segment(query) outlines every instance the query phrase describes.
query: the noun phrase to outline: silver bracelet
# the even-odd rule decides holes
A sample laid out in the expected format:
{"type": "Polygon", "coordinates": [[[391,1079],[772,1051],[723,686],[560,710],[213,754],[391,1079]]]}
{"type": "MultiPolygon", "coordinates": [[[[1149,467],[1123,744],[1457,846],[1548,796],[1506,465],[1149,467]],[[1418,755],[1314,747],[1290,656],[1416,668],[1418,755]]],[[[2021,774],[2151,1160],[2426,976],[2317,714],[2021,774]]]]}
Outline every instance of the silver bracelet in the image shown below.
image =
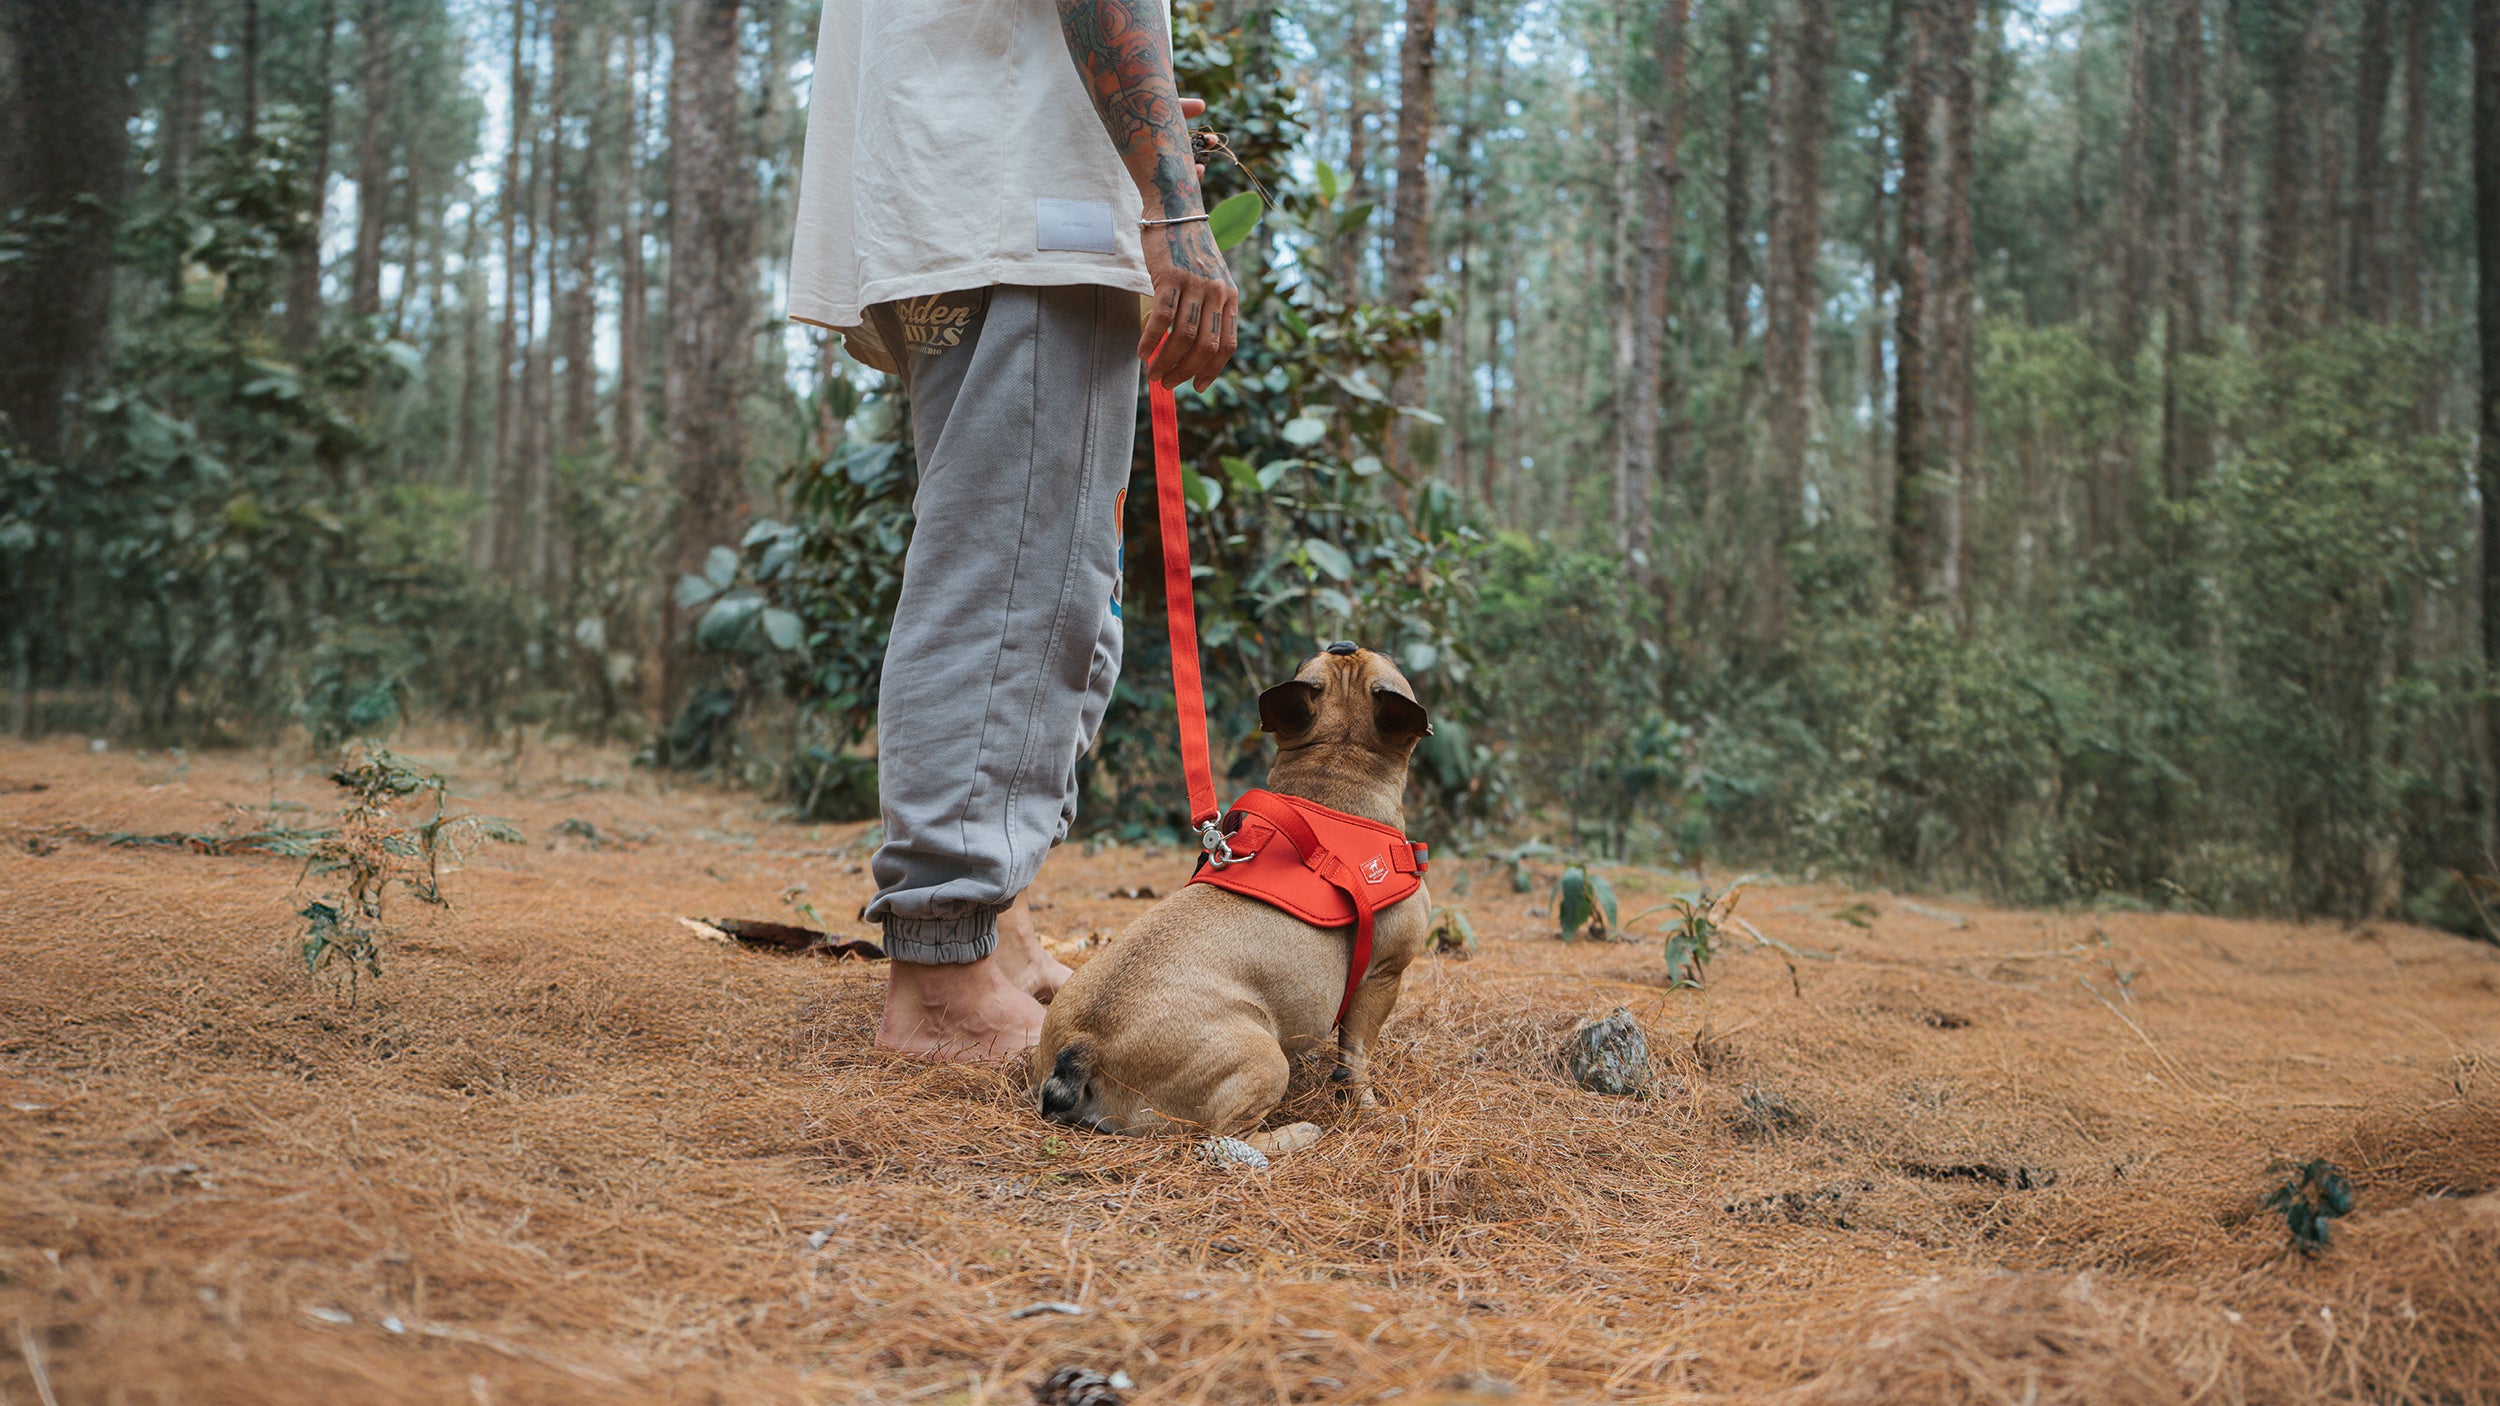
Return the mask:
{"type": "Polygon", "coordinates": [[[1206,221],[1211,217],[1206,212],[1190,216],[1151,220],[1140,220],[1139,225],[1140,229],[1162,226],[1166,226],[1206,221]]]}

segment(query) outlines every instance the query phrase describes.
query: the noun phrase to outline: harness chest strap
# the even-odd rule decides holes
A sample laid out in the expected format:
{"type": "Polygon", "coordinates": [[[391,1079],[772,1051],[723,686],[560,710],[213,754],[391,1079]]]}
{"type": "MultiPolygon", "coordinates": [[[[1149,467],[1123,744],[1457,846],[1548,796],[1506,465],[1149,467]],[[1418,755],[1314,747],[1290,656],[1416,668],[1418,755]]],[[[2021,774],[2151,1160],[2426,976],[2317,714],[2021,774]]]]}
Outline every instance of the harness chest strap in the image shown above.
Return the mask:
{"type": "Polygon", "coordinates": [[[1377,912],[1417,893],[1428,864],[1428,847],[1410,842],[1393,827],[1339,812],[1303,799],[1253,789],[1238,800],[1230,817],[1238,827],[1229,836],[1250,851],[1240,860],[1203,862],[1193,878],[1258,900],[1320,927],[1354,926],[1346,986],[1332,1026],[1342,1025],[1354,994],[1366,975],[1373,950],[1377,912]]]}

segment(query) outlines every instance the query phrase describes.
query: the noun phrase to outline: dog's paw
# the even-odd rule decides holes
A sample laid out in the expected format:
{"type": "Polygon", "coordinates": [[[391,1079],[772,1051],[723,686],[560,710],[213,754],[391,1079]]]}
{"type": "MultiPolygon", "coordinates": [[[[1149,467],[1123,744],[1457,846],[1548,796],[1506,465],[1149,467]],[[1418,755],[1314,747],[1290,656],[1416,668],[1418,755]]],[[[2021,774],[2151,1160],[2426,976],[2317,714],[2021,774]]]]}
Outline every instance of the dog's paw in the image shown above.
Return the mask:
{"type": "Polygon", "coordinates": [[[1319,1140],[1322,1131],[1315,1123],[1303,1122],[1254,1134],[1244,1139],[1251,1147],[1268,1156],[1273,1157],[1305,1149],[1319,1140]]]}

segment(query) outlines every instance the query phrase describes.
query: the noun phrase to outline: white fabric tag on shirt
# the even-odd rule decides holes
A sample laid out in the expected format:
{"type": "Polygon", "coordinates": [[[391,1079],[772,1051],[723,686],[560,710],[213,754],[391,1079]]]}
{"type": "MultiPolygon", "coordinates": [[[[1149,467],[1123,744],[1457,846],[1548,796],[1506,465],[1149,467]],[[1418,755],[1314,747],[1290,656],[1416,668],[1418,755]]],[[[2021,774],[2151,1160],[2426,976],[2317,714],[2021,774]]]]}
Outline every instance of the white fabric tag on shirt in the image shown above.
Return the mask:
{"type": "Polygon", "coordinates": [[[1108,202],[1036,198],[1037,251],[1065,250],[1107,254],[1115,254],[1112,207],[1108,202]]]}

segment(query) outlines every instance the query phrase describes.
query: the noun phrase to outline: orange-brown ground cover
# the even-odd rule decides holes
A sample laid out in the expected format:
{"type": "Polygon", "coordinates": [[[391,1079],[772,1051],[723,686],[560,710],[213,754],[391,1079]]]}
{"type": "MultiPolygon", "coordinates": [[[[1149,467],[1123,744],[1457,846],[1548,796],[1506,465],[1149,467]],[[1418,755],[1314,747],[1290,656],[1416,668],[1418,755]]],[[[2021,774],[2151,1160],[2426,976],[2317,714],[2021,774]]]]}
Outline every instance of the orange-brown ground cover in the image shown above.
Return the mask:
{"type": "MultiPolygon", "coordinates": [[[[1071,1136],[1029,1115],[1019,1072],[915,1066],[870,1048],[880,972],[705,943],[677,915],[790,918],[790,887],[843,928],[868,891],[858,828],[789,825],[753,797],[664,783],[606,752],[428,753],[474,806],[520,822],[529,844],[484,853],[451,881],[452,912],[400,905],[382,976],[350,999],[298,962],[294,861],[109,846],[98,834],[217,829],[237,803],[310,824],[336,797],[303,757],[127,755],[56,743],[0,747],[0,1394],[64,1402],[1023,1401],[1030,1380],[1066,1362],[1126,1371],[1136,1400],[1515,1400],[2500,1401],[2500,951],[2423,930],[2111,913],[2017,913],[1796,885],[1756,891],[1742,910],[1769,935],[1822,958],[1787,964],[1740,937],[1704,992],[1667,990],[1656,944],[1560,946],[1498,868],[1444,861],[1435,889],[1465,884],[1483,953],[1420,966],[1374,1064],[1386,1109],[1358,1119],[1307,1078],[1292,1108],[1331,1132],[1264,1178],[1200,1163],[1181,1144],[1071,1136]],[[1556,1068],[1569,1026],[1621,1004],[1645,1022],[1658,1066],[1653,1098],[1582,1094],[1556,1068]],[[2281,1217],[2259,1209],[2274,1160],[2335,1159],[2361,1196],[2323,1256],[2291,1255],[2281,1217]],[[1084,1311],[1013,1316],[1040,1300],[1084,1311]]],[[[1069,849],[1043,876],[1040,918],[1073,955],[1144,907],[1112,889],[1179,882],[1181,855],[1069,849]]],[[[1624,869],[1615,878],[1634,908],[1681,887],[1671,875],[1624,869]]]]}

